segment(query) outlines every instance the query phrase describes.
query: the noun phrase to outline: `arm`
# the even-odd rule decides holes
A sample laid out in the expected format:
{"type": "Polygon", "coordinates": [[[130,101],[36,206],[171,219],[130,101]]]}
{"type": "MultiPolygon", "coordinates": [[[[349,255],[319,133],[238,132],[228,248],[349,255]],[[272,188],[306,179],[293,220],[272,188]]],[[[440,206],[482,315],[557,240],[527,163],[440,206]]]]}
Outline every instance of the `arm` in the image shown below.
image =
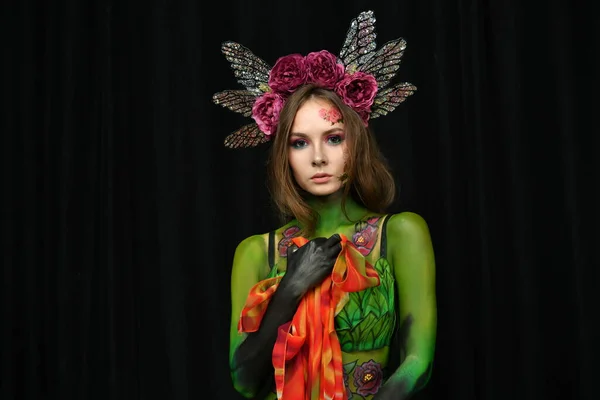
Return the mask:
{"type": "Polygon", "coordinates": [[[269,382],[273,372],[271,357],[274,344],[277,337],[277,327],[291,320],[296,310],[299,300],[286,295],[285,290],[275,292],[266,311],[258,331],[247,334],[238,332],[238,321],[250,290],[256,283],[262,279],[260,271],[267,265],[267,251],[264,239],[259,234],[243,240],[236,249],[234,257],[231,279],[231,299],[232,310],[230,330],[230,352],[229,357],[232,380],[235,389],[245,397],[252,398],[269,382]]]}
{"type": "Polygon", "coordinates": [[[335,235],[328,239],[322,238],[315,239],[293,252],[289,248],[287,256],[287,271],[273,294],[257,331],[240,335],[237,328],[238,321],[250,290],[261,278],[260,270],[267,264],[267,253],[264,239],[260,236],[253,236],[241,242],[237,247],[234,258],[231,280],[232,312],[230,331],[230,368],[235,389],[245,397],[256,397],[258,393],[271,388],[274,372],[272,361],[272,350],[275,344],[280,326],[292,320],[301,299],[308,290],[323,280],[330,272],[341,248],[339,236],[335,235]]]}
{"type": "Polygon", "coordinates": [[[435,286],[435,260],[428,227],[425,221],[417,214],[405,212],[391,217],[387,225],[388,243],[388,253],[394,270],[399,302],[398,316],[401,330],[401,363],[397,370],[393,373],[375,397],[376,400],[404,400],[410,398],[427,384],[431,373],[435,347],[437,324],[437,312],[435,286]]]}

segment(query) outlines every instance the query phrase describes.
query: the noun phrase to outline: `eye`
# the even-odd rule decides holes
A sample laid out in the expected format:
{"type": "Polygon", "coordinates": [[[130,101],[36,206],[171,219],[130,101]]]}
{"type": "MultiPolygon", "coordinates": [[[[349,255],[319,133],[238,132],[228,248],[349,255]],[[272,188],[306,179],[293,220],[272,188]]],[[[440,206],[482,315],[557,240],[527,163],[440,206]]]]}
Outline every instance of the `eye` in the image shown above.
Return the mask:
{"type": "Polygon", "coordinates": [[[306,140],[302,139],[296,139],[291,142],[290,146],[295,149],[300,149],[306,147],[307,143],[308,144],[306,140]]]}
{"type": "Polygon", "coordinates": [[[344,139],[343,135],[339,135],[335,134],[336,135],[331,135],[327,137],[327,142],[330,144],[336,145],[341,144],[344,140],[344,139]]]}

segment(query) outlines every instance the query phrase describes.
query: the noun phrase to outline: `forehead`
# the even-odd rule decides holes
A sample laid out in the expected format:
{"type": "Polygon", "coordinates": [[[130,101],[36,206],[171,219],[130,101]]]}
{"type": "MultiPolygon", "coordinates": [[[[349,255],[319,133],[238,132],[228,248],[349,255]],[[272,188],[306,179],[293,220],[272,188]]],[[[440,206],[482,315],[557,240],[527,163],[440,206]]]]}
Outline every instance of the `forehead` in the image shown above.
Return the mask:
{"type": "Polygon", "coordinates": [[[328,130],[335,126],[343,127],[343,123],[339,122],[333,123],[324,118],[322,111],[325,110],[337,109],[333,104],[326,100],[318,98],[311,98],[304,103],[298,110],[293,122],[291,131],[294,132],[310,133],[316,131],[321,131],[328,130]]]}

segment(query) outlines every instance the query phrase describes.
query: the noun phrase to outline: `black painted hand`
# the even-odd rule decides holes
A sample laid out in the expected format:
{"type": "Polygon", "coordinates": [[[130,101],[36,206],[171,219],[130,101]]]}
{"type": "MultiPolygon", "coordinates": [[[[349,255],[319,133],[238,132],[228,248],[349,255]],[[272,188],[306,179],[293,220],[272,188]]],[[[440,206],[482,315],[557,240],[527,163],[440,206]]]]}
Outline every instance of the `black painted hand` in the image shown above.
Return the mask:
{"type": "Polygon", "coordinates": [[[298,296],[302,296],[310,289],[321,283],[331,273],[336,260],[341,250],[341,238],[337,233],[328,238],[321,237],[314,239],[297,249],[293,246],[288,248],[287,259],[287,270],[281,284],[298,296]]]}

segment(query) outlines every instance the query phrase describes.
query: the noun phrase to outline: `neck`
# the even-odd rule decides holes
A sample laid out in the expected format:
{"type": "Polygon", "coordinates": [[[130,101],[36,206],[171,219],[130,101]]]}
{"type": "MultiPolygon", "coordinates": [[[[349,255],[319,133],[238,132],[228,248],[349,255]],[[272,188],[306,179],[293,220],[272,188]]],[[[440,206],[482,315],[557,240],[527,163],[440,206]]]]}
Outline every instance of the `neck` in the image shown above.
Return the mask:
{"type": "Polygon", "coordinates": [[[342,209],[342,190],[328,196],[313,196],[307,199],[308,204],[318,213],[318,220],[315,229],[315,235],[328,237],[339,230],[340,226],[358,221],[367,213],[367,209],[361,206],[354,201],[350,195],[346,199],[345,205],[346,215],[342,209]]]}

